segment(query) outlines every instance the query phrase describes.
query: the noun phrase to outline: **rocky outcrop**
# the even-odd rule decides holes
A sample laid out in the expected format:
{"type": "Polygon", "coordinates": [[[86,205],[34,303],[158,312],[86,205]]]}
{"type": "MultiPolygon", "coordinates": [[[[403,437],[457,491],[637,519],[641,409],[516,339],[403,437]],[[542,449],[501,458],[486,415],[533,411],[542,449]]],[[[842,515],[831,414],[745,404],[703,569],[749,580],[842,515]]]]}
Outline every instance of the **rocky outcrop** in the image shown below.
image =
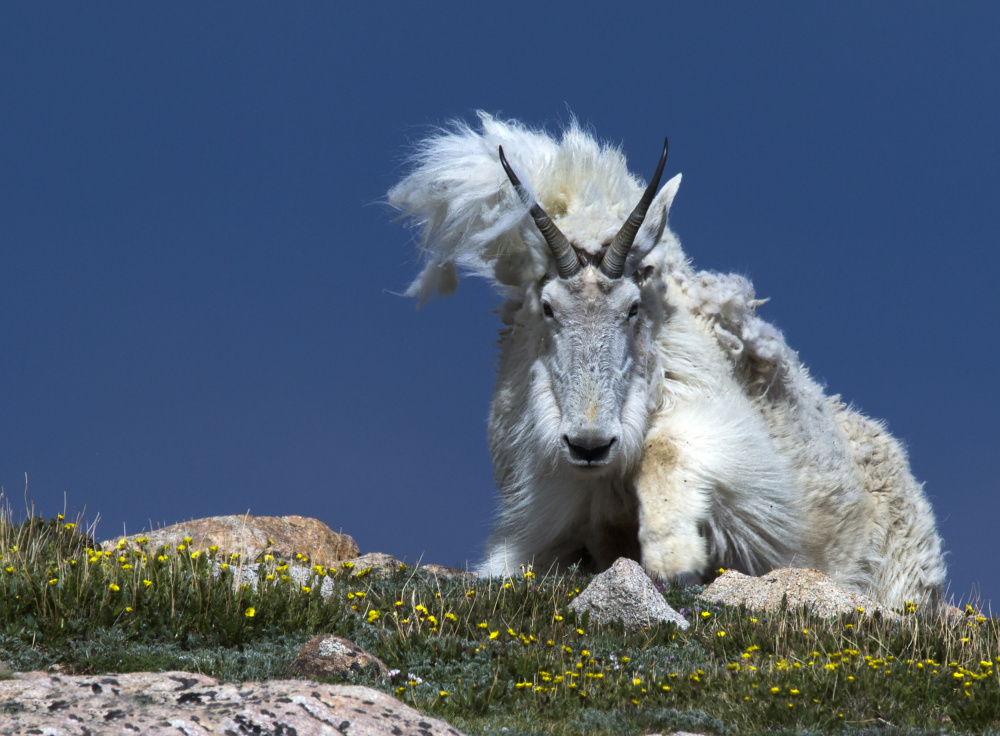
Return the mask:
{"type": "Polygon", "coordinates": [[[208,552],[210,547],[216,546],[218,559],[225,560],[232,554],[239,554],[247,561],[252,561],[263,551],[281,559],[296,561],[296,555],[303,555],[309,563],[330,567],[360,555],[360,550],[351,536],[334,532],[325,524],[315,519],[295,515],[281,517],[253,516],[248,514],[211,517],[174,524],[157,530],[108,540],[101,544],[103,549],[114,549],[123,539],[130,547],[143,537],[148,539],[148,549],[155,550],[164,545],[169,545],[175,549],[183,543],[192,551],[208,552]]]}
{"type": "Polygon", "coordinates": [[[779,568],[758,577],[753,577],[731,570],[725,572],[708,586],[698,597],[703,601],[734,606],[744,605],[750,611],[779,611],[784,600],[789,611],[807,606],[813,614],[823,617],[833,617],[854,612],[873,613],[877,611],[887,620],[899,620],[899,615],[864,595],[848,591],[840,587],[822,572],[803,568],[779,568]]]}
{"type": "Polygon", "coordinates": [[[462,735],[442,720],[427,717],[384,693],[366,687],[342,685],[325,685],[310,681],[280,680],[263,683],[224,684],[208,676],[181,672],[83,676],[69,676],[29,673],[0,683],[0,736],[41,732],[53,736],[79,736],[99,734],[158,736],[204,736],[210,734],[260,734],[308,736],[462,735]]]}
{"type": "Polygon", "coordinates": [[[637,562],[626,558],[619,558],[609,569],[593,578],[589,586],[573,600],[568,609],[580,614],[588,611],[590,622],[599,625],[620,621],[630,628],[639,628],[662,622],[673,622],[684,631],[690,626],[689,622],[666,603],[663,596],[637,562]]]}
{"type": "Polygon", "coordinates": [[[326,634],[315,637],[307,642],[300,650],[292,666],[296,673],[306,678],[323,677],[348,677],[361,675],[366,673],[385,678],[390,669],[379,659],[346,638],[326,634]]]}

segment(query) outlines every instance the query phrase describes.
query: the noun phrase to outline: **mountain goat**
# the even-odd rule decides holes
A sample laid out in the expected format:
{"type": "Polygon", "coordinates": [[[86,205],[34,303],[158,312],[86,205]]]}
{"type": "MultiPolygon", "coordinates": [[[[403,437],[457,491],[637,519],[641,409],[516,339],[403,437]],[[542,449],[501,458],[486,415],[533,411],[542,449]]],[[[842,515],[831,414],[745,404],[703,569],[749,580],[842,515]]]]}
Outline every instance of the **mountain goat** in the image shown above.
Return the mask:
{"type": "Polygon", "coordinates": [[[825,395],[776,328],[756,316],[753,286],[742,277],[693,270],[666,219],[682,178],[678,173],[658,190],[667,146],[648,188],[628,172],[621,150],[595,140],[574,122],[559,137],[480,113],[481,130],[460,124],[422,141],[414,155],[412,171],[389,192],[389,202],[419,230],[424,268],[407,293],[422,300],[454,291],[459,268],[490,279],[503,295],[499,372],[489,418],[489,442],[502,504],[481,574],[498,574],[531,561],[537,568],[578,563],[593,571],[605,570],[619,555],[636,559],[653,576],[701,582],[722,566],[757,575],[779,566],[816,567],[848,589],[867,593],[888,606],[937,605],[946,572],[931,507],[909,469],[905,451],[880,423],[825,395]]]}

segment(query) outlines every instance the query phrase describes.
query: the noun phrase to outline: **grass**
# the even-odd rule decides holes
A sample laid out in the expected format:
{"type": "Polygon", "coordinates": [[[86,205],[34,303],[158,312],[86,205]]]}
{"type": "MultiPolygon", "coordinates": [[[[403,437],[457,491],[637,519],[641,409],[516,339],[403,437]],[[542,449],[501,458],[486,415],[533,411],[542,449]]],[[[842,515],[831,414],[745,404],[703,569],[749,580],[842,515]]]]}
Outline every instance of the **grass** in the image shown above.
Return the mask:
{"type": "Polygon", "coordinates": [[[154,550],[142,543],[101,552],[80,520],[28,518],[15,524],[8,510],[0,510],[0,659],[11,671],[57,668],[67,674],[177,670],[205,673],[232,682],[294,677],[290,667],[300,646],[315,634],[332,633],[351,639],[393,668],[390,680],[363,674],[347,681],[376,687],[471,734],[634,734],[680,730],[716,733],[981,733],[1000,730],[1000,632],[997,621],[968,610],[965,620],[949,623],[904,610],[902,623],[893,624],[860,612],[824,621],[797,609],[764,614],[697,601],[700,588],[665,587],[665,600],[691,620],[686,632],[669,623],[639,631],[593,626],[567,609],[590,578],[574,573],[538,576],[532,571],[503,580],[436,579],[407,567],[386,578],[344,567],[326,569],[262,553],[257,560],[224,559],[215,551],[202,555],[182,547],[154,550]],[[309,573],[293,575],[295,565],[305,566],[309,573]]]}

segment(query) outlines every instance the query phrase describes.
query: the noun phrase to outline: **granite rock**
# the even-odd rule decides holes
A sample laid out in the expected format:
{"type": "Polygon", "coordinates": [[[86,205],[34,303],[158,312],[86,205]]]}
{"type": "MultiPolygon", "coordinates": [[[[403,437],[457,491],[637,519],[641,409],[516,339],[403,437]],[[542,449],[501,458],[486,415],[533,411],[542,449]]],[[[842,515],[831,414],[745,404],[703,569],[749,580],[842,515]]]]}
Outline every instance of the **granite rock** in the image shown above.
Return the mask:
{"type": "Polygon", "coordinates": [[[301,736],[463,735],[444,721],[423,715],[386,694],[366,687],[347,685],[326,685],[310,681],[286,680],[242,684],[224,683],[208,676],[184,672],[146,673],[82,676],[65,676],[34,672],[0,682],[0,736],[29,733],[57,736],[111,735],[176,736],[203,736],[209,734],[294,734],[301,736]]]}
{"type": "Polygon", "coordinates": [[[385,553],[373,552],[346,560],[346,564],[352,565],[351,575],[356,577],[369,574],[379,577],[387,577],[403,568],[403,563],[392,555],[385,553]]]}
{"type": "Polygon", "coordinates": [[[589,586],[573,600],[568,609],[580,614],[589,611],[589,622],[599,625],[620,621],[630,628],[638,628],[661,622],[672,622],[684,631],[691,625],[685,618],[666,603],[662,594],[636,561],[620,557],[609,569],[594,577],[589,586]]]}
{"type": "Polygon", "coordinates": [[[476,579],[478,576],[473,572],[443,565],[433,564],[419,564],[419,570],[436,577],[445,578],[457,578],[476,579]]]}
{"type": "Polygon", "coordinates": [[[248,514],[211,517],[178,523],[152,531],[107,540],[100,545],[104,549],[114,549],[124,540],[127,545],[134,546],[137,538],[148,537],[148,549],[154,551],[164,545],[171,545],[174,549],[188,537],[192,540],[188,545],[190,551],[207,551],[213,545],[218,547],[217,557],[222,560],[233,554],[240,554],[245,561],[252,561],[264,550],[278,558],[295,562],[297,555],[304,555],[310,564],[317,564],[329,567],[360,555],[360,550],[352,537],[332,531],[327,525],[315,519],[295,515],[278,517],[254,516],[248,514]]]}
{"type": "Polygon", "coordinates": [[[307,678],[320,677],[350,677],[368,673],[384,678],[390,670],[380,659],[372,655],[350,640],[332,635],[326,634],[315,637],[302,646],[292,666],[296,673],[307,678]]]}
{"type": "Polygon", "coordinates": [[[735,606],[744,605],[750,611],[778,611],[785,598],[788,611],[807,606],[813,614],[823,617],[833,617],[862,609],[866,613],[880,612],[884,619],[900,620],[899,614],[877,603],[869,597],[843,589],[822,572],[805,568],[780,568],[755,578],[733,570],[727,570],[699,594],[699,600],[735,606]]]}

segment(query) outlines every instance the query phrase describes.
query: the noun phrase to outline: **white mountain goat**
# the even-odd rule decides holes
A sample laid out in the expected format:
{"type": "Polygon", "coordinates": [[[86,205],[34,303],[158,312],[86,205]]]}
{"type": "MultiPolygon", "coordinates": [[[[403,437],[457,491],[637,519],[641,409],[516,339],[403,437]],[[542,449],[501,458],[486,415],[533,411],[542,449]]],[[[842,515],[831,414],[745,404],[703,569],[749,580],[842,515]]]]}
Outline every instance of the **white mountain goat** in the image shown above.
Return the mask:
{"type": "Polygon", "coordinates": [[[539,569],[576,563],[598,572],[622,555],[638,560],[649,573],[663,579],[706,580],[719,566],[757,575],[779,566],[816,567],[848,589],[867,593],[888,606],[939,605],[945,568],[931,507],[909,469],[905,451],[880,423],[825,395],[776,328],[756,316],[753,286],[741,276],[694,271],[666,220],[682,177],[678,174],[657,191],[668,147],[648,188],[628,172],[621,150],[596,141],[574,123],[559,138],[480,113],[481,131],[460,124],[422,141],[413,157],[413,171],[389,192],[389,202],[418,229],[425,266],[407,293],[423,300],[455,290],[458,267],[489,279],[503,294],[500,368],[490,414],[489,439],[502,504],[482,574],[499,574],[529,562],[539,569]]]}

